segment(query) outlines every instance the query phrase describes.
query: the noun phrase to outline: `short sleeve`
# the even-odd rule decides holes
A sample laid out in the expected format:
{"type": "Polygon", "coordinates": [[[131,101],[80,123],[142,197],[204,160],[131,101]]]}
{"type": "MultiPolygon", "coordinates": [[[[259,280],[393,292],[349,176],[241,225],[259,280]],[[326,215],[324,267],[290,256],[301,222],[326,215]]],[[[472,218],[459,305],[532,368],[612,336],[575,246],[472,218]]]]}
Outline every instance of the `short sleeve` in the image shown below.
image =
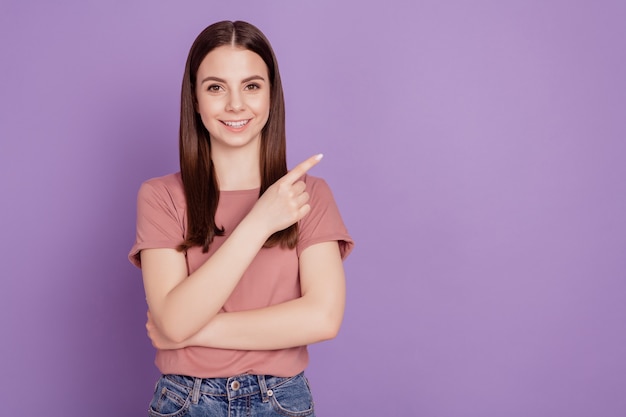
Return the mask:
{"type": "Polygon", "coordinates": [[[165,248],[175,248],[184,241],[185,225],[184,211],[180,206],[179,198],[176,191],[161,179],[153,179],[143,183],[138,191],[137,205],[136,240],[129,253],[129,260],[137,267],[141,268],[140,251],[144,249],[165,248]]]}
{"type": "Polygon", "coordinates": [[[323,179],[306,175],[303,179],[306,184],[306,190],[310,197],[309,202],[312,210],[299,222],[299,235],[297,247],[298,256],[306,248],[315,244],[330,241],[338,241],[342,259],[345,259],[353,249],[354,242],[347,230],[328,184],[323,179]]]}

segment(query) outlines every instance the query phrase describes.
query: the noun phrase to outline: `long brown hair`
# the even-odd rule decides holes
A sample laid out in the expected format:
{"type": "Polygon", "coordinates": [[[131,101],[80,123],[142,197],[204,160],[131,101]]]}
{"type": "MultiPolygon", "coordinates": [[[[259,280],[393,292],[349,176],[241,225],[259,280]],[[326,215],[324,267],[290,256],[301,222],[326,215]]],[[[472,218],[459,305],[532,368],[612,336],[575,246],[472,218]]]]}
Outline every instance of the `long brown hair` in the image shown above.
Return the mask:
{"type": "MultiPolygon", "coordinates": [[[[261,57],[267,66],[270,80],[270,105],[269,118],[261,133],[260,155],[261,195],[275,182],[287,173],[286,153],[285,110],[282,86],[276,58],[269,42],[260,30],[247,22],[239,21],[222,21],[209,26],[200,33],[192,45],[187,60],[182,84],[179,140],[180,167],[187,207],[187,232],[184,242],[177,248],[182,252],[194,246],[201,246],[206,253],[215,236],[224,236],[225,230],[214,221],[219,199],[219,190],[211,156],[210,135],[196,110],[196,101],[195,92],[197,71],[202,61],[208,53],[219,46],[232,45],[252,51],[261,57]]],[[[265,243],[266,248],[279,244],[283,247],[294,248],[297,241],[297,223],[274,234],[265,243]]]]}

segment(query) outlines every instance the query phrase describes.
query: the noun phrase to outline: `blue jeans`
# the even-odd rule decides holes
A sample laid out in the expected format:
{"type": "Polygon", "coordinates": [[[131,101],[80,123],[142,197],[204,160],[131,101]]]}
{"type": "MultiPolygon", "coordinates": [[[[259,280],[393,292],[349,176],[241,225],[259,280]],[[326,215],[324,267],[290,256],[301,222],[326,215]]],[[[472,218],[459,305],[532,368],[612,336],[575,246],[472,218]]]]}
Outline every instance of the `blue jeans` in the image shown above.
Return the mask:
{"type": "Polygon", "coordinates": [[[206,379],[177,375],[165,375],[160,378],[155,387],[155,393],[149,407],[148,413],[150,417],[238,417],[243,416],[266,417],[314,417],[313,402],[307,378],[301,373],[292,377],[280,377],[244,374],[228,378],[210,378],[206,379]]]}

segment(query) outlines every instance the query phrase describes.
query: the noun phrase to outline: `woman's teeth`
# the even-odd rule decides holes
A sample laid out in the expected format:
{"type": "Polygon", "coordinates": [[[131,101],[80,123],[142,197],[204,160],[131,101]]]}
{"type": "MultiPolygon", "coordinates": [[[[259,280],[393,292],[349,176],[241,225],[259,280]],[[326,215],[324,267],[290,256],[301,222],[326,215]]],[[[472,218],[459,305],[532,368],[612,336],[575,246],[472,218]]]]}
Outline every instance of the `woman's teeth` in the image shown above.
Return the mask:
{"type": "Polygon", "coordinates": [[[223,123],[226,125],[230,127],[236,128],[240,128],[247,124],[249,120],[244,120],[242,121],[224,121],[223,123]]]}

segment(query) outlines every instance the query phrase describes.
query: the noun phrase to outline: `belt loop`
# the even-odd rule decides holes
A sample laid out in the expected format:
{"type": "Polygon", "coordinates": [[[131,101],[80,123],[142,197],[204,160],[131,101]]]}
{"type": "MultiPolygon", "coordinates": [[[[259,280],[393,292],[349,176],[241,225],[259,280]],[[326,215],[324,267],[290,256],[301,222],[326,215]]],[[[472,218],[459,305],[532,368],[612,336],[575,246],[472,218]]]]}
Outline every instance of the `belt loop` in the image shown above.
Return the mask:
{"type": "Polygon", "coordinates": [[[202,381],[202,378],[196,378],[198,377],[194,378],[194,383],[192,391],[192,403],[194,404],[198,404],[200,393],[200,389],[202,381]]]}
{"type": "Polygon", "coordinates": [[[265,375],[257,375],[259,385],[262,399],[262,402],[265,403],[269,401],[269,398],[267,392],[267,388],[265,379],[265,375]]]}

